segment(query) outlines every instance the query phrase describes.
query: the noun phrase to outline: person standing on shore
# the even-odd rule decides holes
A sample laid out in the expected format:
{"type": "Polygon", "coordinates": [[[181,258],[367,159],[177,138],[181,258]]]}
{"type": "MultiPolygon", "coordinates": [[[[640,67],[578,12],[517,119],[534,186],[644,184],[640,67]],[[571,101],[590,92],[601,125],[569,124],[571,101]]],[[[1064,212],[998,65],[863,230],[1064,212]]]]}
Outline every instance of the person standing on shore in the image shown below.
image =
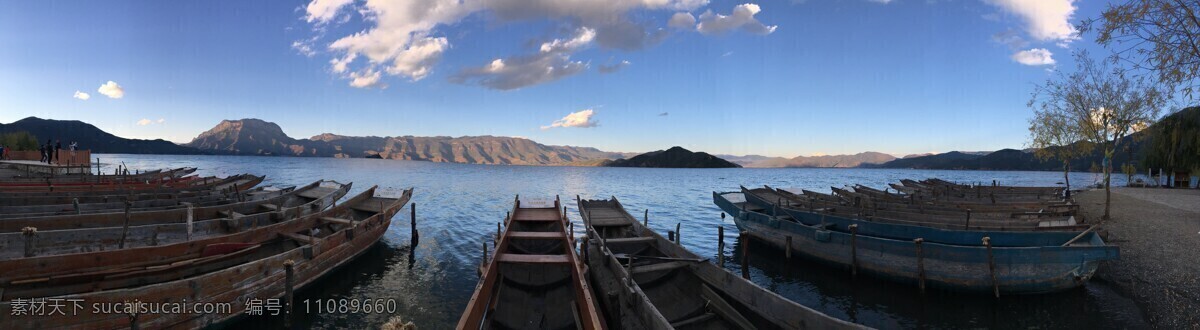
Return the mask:
{"type": "Polygon", "coordinates": [[[55,163],[60,163],[61,165],[61,158],[59,154],[61,149],[61,140],[56,140],[54,146],[53,153],[52,153],[55,163]]]}
{"type": "Polygon", "coordinates": [[[69,146],[70,154],[69,163],[74,163],[75,159],[75,152],[77,149],[77,143],[76,141],[72,141],[69,146]]]}
{"type": "Polygon", "coordinates": [[[39,162],[45,163],[47,162],[46,157],[47,155],[46,148],[48,144],[42,144],[44,145],[39,145],[38,150],[41,156],[39,162]]]}

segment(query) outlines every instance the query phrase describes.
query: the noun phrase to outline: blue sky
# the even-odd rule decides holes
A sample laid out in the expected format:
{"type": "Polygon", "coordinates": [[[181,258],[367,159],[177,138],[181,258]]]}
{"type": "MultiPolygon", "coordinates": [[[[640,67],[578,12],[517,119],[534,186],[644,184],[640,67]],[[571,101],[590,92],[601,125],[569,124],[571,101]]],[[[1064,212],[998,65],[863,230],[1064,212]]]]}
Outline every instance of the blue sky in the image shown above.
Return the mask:
{"type": "Polygon", "coordinates": [[[831,0],[738,2],[693,0],[413,0],[379,1],[321,0],[313,1],[11,1],[0,4],[0,123],[31,116],[83,120],[119,136],[187,141],[223,120],[251,117],[279,123],[290,136],[301,138],[327,132],[346,135],[486,135],[523,136],[545,144],[591,146],[610,151],[649,151],[677,145],[713,153],[787,156],[877,151],[895,154],[996,149],[1025,145],[1029,93],[1056,68],[1071,68],[1070,52],[1079,49],[1108,52],[1095,46],[1091,35],[1073,36],[1064,27],[1087,17],[1096,17],[1105,3],[1064,0],[831,0]],[[110,80],[124,93],[115,99],[99,91],[110,80]],[[89,95],[87,101],[72,96],[78,91],[89,95]],[[343,69],[335,62],[350,59],[343,69]]]}

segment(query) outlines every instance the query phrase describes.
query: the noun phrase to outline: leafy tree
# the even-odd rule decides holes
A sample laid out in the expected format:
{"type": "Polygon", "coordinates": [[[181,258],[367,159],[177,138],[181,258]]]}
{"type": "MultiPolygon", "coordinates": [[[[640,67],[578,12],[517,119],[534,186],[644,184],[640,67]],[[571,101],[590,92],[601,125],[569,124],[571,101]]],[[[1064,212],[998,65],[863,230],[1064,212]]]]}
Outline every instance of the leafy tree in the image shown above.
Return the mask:
{"type": "MultiPolygon", "coordinates": [[[[1077,158],[1090,155],[1092,151],[1092,144],[1083,142],[1084,138],[1079,129],[1072,125],[1067,112],[1056,109],[1048,109],[1044,108],[1035,110],[1035,116],[1029,121],[1030,141],[1030,147],[1035,149],[1034,155],[1041,160],[1059,160],[1063,162],[1064,180],[1066,189],[1070,189],[1069,173],[1071,169],[1071,161],[1077,158]]],[[[1031,102],[1031,106],[1035,104],[1031,102]]]]}
{"type": "Polygon", "coordinates": [[[1085,52],[1075,53],[1076,67],[1074,72],[1068,73],[1061,71],[1036,89],[1029,104],[1036,109],[1063,117],[1070,129],[1075,130],[1087,141],[1092,143],[1103,152],[1102,166],[1106,196],[1104,219],[1109,219],[1111,204],[1111,174],[1113,170],[1112,160],[1123,139],[1130,134],[1146,127],[1156,118],[1165,98],[1154,84],[1121,68],[1111,68],[1108,61],[1096,61],[1085,52]]]}
{"type": "Polygon", "coordinates": [[[23,131],[18,132],[13,132],[0,134],[0,145],[10,148],[15,151],[27,151],[36,150],[39,146],[38,139],[30,133],[23,131]]]}
{"type": "Polygon", "coordinates": [[[1165,168],[1172,171],[1200,169],[1200,108],[1188,108],[1165,117],[1152,127],[1149,133],[1149,139],[1146,152],[1143,160],[1147,167],[1165,168]]]}
{"type": "Polygon", "coordinates": [[[1200,13],[1200,0],[1125,0],[1118,4],[1110,4],[1099,19],[1086,20],[1080,25],[1081,30],[1096,30],[1097,42],[1111,49],[1136,69],[1142,69],[1154,72],[1159,82],[1170,88],[1166,92],[1171,93],[1178,89],[1189,99],[1198,87],[1197,80],[1200,76],[1200,13]]]}

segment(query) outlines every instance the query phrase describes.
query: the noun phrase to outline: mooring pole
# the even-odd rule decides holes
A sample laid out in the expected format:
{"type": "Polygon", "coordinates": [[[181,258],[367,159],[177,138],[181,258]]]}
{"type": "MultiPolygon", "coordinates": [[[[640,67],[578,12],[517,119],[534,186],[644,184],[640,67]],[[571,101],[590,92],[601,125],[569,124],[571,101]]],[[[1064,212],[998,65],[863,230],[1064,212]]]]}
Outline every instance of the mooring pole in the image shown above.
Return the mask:
{"type": "Polygon", "coordinates": [[[994,259],[992,251],[992,246],[990,243],[990,237],[984,237],[982,241],[986,248],[990,274],[995,298],[999,298],[1000,296],[998,288],[997,278],[995,272],[995,266],[994,259]]]}
{"type": "MultiPolygon", "coordinates": [[[[723,250],[724,244],[724,226],[718,226],[718,265],[723,268],[724,262],[723,250]]],[[[724,217],[724,213],[722,213],[722,218],[724,217]]]]}
{"type": "Polygon", "coordinates": [[[740,245],[742,248],[741,268],[742,274],[743,279],[749,279],[748,258],[749,243],[748,234],[746,231],[741,231],[739,234],[740,245]]]}
{"type": "Polygon", "coordinates": [[[675,243],[678,245],[682,244],[681,243],[681,228],[680,223],[677,223],[675,233],[675,243]]]}
{"type": "Polygon", "coordinates": [[[119,243],[119,248],[124,249],[126,240],[129,227],[129,223],[131,215],[131,210],[132,202],[126,199],[125,203],[124,222],[122,228],[122,234],[119,243]]]}
{"type": "Polygon", "coordinates": [[[500,222],[497,222],[497,227],[496,234],[494,238],[494,243],[498,243],[499,240],[501,236],[501,233],[502,227],[500,222]]]}
{"type": "Polygon", "coordinates": [[[644,212],[644,221],[643,225],[644,227],[648,227],[648,209],[645,209],[644,212]]]}
{"type": "Polygon", "coordinates": [[[925,293],[925,272],[924,268],[922,248],[923,238],[918,238],[914,239],[918,264],[918,273],[920,293],[925,293]]]}
{"type": "Polygon", "coordinates": [[[81,214],[81,212],[79,200],[78,198],[74,198],[73,201],[73,205],[75,212],[76,216],[77,215],[81,214]]]}
{"type": "Polygon", "coordinates": [[[790,261],[792,257],[792,236],[788,235],[790,236],[786,236],[785,251],[786,259],[790,261]]]}
{"type": "Polygon", "coordinates": [[[36,238],[37,227],[24,227],[22,230],[22,235],[24,238],[24,257],[30,257],[34,256],[34,241],[36,238]]]}
{"type": "Polygon", "coordinates": [[[419,233],[417,228],[416,207],[416,202],[410,204],[410,228],[412,239],[414,242],[418,241],[419,233]]]}
{"type": "Polygon", "coordinates": [[[858,267],[857,258],[856,244],[857,236],[857,232],[858,224],[851,224],[849,228],[851,235],[851,241],[852,263],[852,277],[856,277],[857,273],[857,265],[858,267]]]}

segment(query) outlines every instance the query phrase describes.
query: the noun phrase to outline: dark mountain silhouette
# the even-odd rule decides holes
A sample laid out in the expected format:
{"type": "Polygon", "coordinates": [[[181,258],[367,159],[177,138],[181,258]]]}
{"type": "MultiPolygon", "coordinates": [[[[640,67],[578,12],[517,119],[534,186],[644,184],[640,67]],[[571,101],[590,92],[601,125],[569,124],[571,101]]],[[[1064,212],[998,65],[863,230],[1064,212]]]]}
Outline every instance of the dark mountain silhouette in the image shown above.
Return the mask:
{"type": "Polygon", "coordinates": [[[74,120],[55,120],[30,117],[8,124],[0,124],[0,133],[28,132],[39,139],[38,143],[43,144],[49,139],[61,141],[64,149],[73,141],[78,142],[80,149],[89,149],[95,153],[159,154],[198,154],[202,151],[160,139],[152,140],[128,139],[119,137],[106,132],[90,124],[74,120]]]}
{"type": "Polygon", "coordinates": [[[667,168],[739,168],[742,166],[703,152],[692,152],[681,147],[676,146],[666,150],[655,151],[631,157],[627,159],[621,159],[615,160],[604,165],[611,167],[644,167],[667,168]]]}

